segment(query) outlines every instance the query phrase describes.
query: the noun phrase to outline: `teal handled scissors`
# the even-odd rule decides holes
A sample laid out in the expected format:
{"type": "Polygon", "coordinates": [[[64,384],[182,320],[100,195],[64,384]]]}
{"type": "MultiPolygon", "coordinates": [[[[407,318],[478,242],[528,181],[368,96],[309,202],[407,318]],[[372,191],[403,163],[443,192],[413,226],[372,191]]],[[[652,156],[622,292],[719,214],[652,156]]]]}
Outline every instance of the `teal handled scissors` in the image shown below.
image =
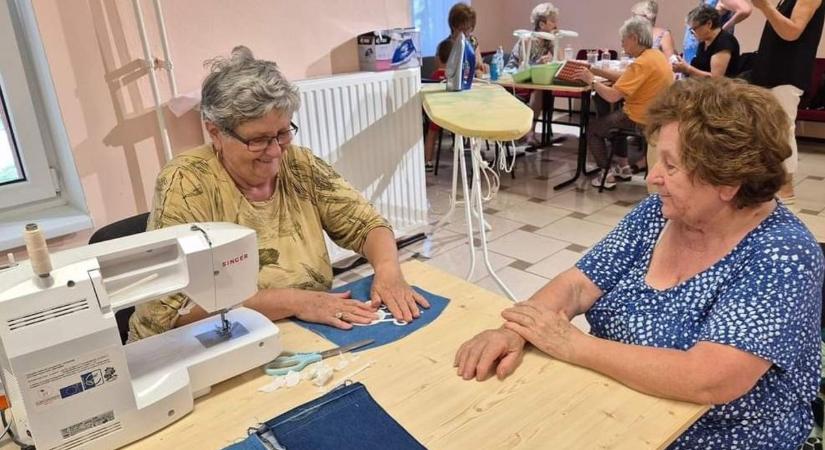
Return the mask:
{"type": "Polygon", "coordinates": [[[281,353],[276,359],[265,366],[265,371],[268,375],[275,376],[285,375],[291,371],[299,372],[304,369],[307,365],[344,353],[372,344],[375,339],[363,339],[346,345],[320,352],[295,353],[286,351],[281,353]]]}

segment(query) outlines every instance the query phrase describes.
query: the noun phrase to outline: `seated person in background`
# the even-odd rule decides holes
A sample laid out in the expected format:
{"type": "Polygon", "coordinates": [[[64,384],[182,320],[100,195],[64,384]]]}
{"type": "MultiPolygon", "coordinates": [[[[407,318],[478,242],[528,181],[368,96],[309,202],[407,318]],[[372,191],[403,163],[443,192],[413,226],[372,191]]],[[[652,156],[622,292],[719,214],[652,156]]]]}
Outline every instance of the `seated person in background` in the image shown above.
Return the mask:
{"type": "MultiPolygon", "coordinates": [[[[538,4],[531,12],[531,21],[534,31],[551,32],[558,30],[559,10],[550,2],[538,4]]],[[[530,65],[544,64],[552,61],[554,52],[553,42],[545,39],[532,38],[528,63],[530,65]]],[[[517,41],[505,66],[509,70],[517,70],[522,62],[521,47],[517,41]]],[[[534,113],[534,117],[538,117],[543,108],[543,96],[541,91],[531,91],[529,104],[534,113]]],[[[539,145],[533,128],[523,138],[528,145],[535,146],[539,145]]]]}
{"type": "MultiPolygon", "coordinates": [[[[394,236],[387,221],[327,163],[314,156],[309,149],[289,144],[297,128],[290,120],[300,104],[298,89],[283,76],[274,62],[254,58],[249,48],[240,46],[233,49],[231,57],[212,60],[209,74],[203,83],[201,109],[211,143],[179,154],[163,168],[157,179],[153,206],[147,226],[151,230],[184,223],[211,221],[232,222],[252,228],[257,232],[260,262],[258,293],[243,304],[274,320],[291,317],[348,329],[355,323],[368,323],[376,317],[375,310],[383,302],[395,316],[409,320],[419,315],[418,305],[428,307],[427,302],[410,288],[400,272],[394,236]],[[324,230],[338,245],[362,253],[376,270],[370,304],[348,299],[348,294],[328,294],[332,281],[332,270],[324,239],[324,230]]],[[[129,340],[134,341],[206,317],[206,312],[196,305],[188,314],[179,315],[179,311],[189,301],[183,294],[172,296],[138,305],[130,320],[129,340]]]]}
{"type": "Polygon", "coordinates": [[[689,65],[679,57],[673,64],[673,70],[691,77],[719,77],[723,76],[734,77],[738,74],[739,60],[739,44],[737,39],[731,34],[720,27],[721,17],[716,9],[703,4],[691,11],[687,17],[687,23],[699,42],[697,53],[689,65]]]}
{"type": "MultiPolygon", "coordinates": [[[[437,138],[441,128],[430,120],[424,144],[425,160],[425,169],[428,173],[434,170],[434,161],[437,138]]],[[[445,68],[447,60],[452,50],[452,40],[448,38],[441,41],[437,47],[436,56],[436,68],[430,79],[440,82],[446,78],[445,68]]]]}
{"type": "MultiPolygon", "coordinates": [[[[749,0],[700,0],[699,5],[707,5],[717,9],[721,17],[722,29],[734,34],[735,25],[741,22],[750,16],[753,8],[749,0]]],[[[696,37],[691,31],[690,23],[688,23],[685,30],[683,45],[683,57],[685,61],[691,61],[697,54],[699,42],[696,37]]]]}
{"type": "MultiPolygon", "coordinates": [[[[646,109],[656,96],[670,85],[674,78],[671,66],[662,52],[651,48],[652,42],[650,22],[646,19],[636,17],[626,20],[620,31],[622,47],[634,60],[611,87],[596,81],[592,72],[584,68],[575,77],[589,84],[601,98],[610,103],[615,103],[624,99],[624,107],[592,121],[587,128],[587,141],[589,150],[599,167],[608,172],[604,188],[613,189],[618,181],[630,181],[633,172],[628,164],[626,142],[622,140],[615,140],[614,157],[616,163],[613,169],[609,167],[607,143],[613,129],[636,129],[646,124],[646,109]]],[[[598,175],[591,180],[594,186],[601,185],[602,175],[598,175]]]]}
{"type": "Polygon", "coordinates": [[[475,52],[476,68],[476,76],[489,73],[489,67],[484,63],[479,50],[479,44],[477,38],[472,34],[476,24],[476,11],[470,6],[464,3],[456,3],[450,10],[448,16],[448,22],[451,32],[449,38],[454,42],[463,32],[467,42],[471,45],[475,52]]]}
{"type": "Polygon", "coordinates": [[[671,445],[670,449],[797,449],[812,428],[811,402],[817,394],[820,368],[820,316],[824,262],[819,245],[800,219],[773,198],[787,175],[781,162],[792,152],[787,142],[787,120],[780,106],[768,91],[729,78],[689,79],[672,85],[650,108],[647,133],[658,140],[660,158],[647,178],[661,192],[644,200],[572,268],[558,276],[526,301],[504,310],[502,328],[484,331],[461,346],[455,359],[459,377],[483,380],[495,373],[502,378],[512,373],[520,362],[527,342],[554,358],[604,374],[636,390],[654,396],[714,406],[671,445]],[[589,336],[573,326],[569,320],[584,312],[591,327],[589,336]]]}
{"type": "Polygon", "coordinates": [[[674,53],[674,41],[672,35],[669,30],[655,26],[658,13],[658,5],[656,1],[650,0],[637,2],[631,9],[633,16],[644,18],[650,21],[652,29],[652,37],[653,41],[652,48],[659,50],[669,59],[674,53]]]}

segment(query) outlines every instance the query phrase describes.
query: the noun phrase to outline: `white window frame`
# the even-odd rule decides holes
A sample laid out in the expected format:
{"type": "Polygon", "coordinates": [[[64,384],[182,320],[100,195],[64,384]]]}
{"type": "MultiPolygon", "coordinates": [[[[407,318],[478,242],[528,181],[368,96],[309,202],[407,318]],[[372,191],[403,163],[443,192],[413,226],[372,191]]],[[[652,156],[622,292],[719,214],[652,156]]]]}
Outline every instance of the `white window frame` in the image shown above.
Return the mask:
{"type": "Polygon", "coordinates": [[[0,187],[0,210],[56,197],[57,190],[52,183],[46,153],[46,148],[36,115],[33,96],[29,94],[28,83],[24,66],[22,47],[18,42],[8,2],[0,5],[0,85],[7,109],[10,129],[11,147],[17,149],[20,163],[25,174],[25,180],[0,187]]]}
{"type": "Polygon", "coordinates": [[[0,251],[22,246],[22,230],[26,223],[37,222],[48,239],[91,228],[92,224],[86,208],[82,187],[73,159],[69,142],[65,130],[31,0],[0,0],[0,80],[9,115],[8,119],[16,142],[11,144],[17,148],[26,176],[25,181],[0,186],[0,251]]]}

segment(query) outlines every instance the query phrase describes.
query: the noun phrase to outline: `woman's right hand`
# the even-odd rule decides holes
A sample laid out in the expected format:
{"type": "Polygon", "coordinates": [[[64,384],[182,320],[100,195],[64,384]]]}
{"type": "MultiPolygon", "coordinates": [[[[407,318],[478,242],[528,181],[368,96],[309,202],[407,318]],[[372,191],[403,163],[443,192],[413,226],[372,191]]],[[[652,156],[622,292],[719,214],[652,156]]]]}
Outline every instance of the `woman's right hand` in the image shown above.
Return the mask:
{"type": "Polygon", "coordinates": [[[292,290],[295,307],[294,316],[299,319],[310,322],[327,324],[342,329],[352,329],[352,323],[363,324],[368,324],[377,319],[376,309],[370,306],[370,302],[363,302],[351,299],[349,291],[341,293],[301,290],[292,290]]]}
{"type": "Polygon", "coordinates": [[[461,345],[454,359],[454,367],[457,367],[457,374],[466,380],[475,378],[479,381],[483,381],[490,377],[495,372],[500,380],[510,375],[518,366],[521,362],[526,342],[518,333],[504,328],[483,331],[468,341],[461,345]]]}

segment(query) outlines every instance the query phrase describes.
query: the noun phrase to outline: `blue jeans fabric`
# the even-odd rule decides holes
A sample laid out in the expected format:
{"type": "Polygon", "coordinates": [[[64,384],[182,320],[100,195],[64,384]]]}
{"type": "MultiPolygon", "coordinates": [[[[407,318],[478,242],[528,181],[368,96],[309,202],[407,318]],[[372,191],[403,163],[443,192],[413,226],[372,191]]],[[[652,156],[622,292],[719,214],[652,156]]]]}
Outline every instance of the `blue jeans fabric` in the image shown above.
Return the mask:
{"type": "Polygon", "coordinates": [[[382,450],[386,449],[401,450],[421,450],[425,448],[378,405],[361,383],[354,383],[339,388],[266,422],[259,433],[252,434],[244,441],[226,448],[226,450],[267,450],[262,440],[268,441],[273,448],[288,450],[382,450]]]}
{"type": "MultiPolygon", "coordinates": [[[[339,346],[343,346],[364,339],[374,339],[373,343],[355,350],[362,351],[389,343],[400,339],[433,322],[447,306],[449,300],[445,298],[423,290],[417,287],[412,287],[430,303],[430,309],[420,308],[420,317],[401,327],[390,322],[377,323],[369,326],[354,326],[349,330],[343,330],[327,325],[307,322],[295,319],[295,323],[321,336],[339,346]]],[[[337,292],[344,292],[349,290],[353,299],[364,301],[369,299],[373,276],[369,276],[333,290],[337,292]]]]}

